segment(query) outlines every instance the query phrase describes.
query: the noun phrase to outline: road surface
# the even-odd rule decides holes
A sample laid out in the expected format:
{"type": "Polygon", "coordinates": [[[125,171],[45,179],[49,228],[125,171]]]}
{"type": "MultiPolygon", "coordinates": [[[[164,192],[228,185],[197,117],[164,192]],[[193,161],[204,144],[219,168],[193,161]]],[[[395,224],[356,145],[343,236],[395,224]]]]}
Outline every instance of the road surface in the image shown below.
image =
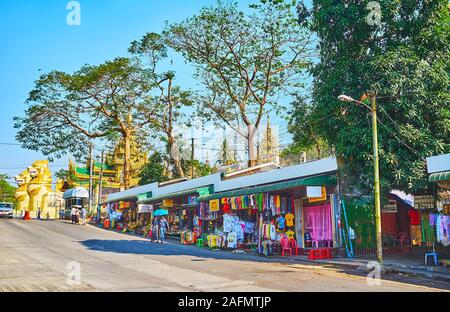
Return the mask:
{"type": "Polygon", "coordinates": [[[399,281],[383,280],[381,286],[369,286],[365,276],[360,276],[355,272],[291,262],[280,263],[277,259],[268,260],[262,257],[233,254],[229,252],[213,251],[175,244],[156,244],[139,237],[111,232],[91,226],[78,226],[59,221],[29,221],[0,219],[0,291],[208,291],[381,291],[432,291],[448,289],[448,283],[401,277],[399,281]],[[81,283],[77,285],[76,270],[79,263],[81,283]]]}

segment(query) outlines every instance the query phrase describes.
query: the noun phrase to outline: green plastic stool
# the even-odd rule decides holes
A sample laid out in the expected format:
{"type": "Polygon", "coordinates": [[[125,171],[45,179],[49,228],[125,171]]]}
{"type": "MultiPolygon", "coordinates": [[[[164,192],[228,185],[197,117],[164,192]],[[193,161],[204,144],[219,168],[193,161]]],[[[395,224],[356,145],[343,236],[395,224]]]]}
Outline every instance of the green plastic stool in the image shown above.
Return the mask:
{"type": "Polygon", "coordinates": [[[202,239],[204,238],[198,238],[197,241],[196,246],[200,248],[203,247],[204,240],[202,239]]]}

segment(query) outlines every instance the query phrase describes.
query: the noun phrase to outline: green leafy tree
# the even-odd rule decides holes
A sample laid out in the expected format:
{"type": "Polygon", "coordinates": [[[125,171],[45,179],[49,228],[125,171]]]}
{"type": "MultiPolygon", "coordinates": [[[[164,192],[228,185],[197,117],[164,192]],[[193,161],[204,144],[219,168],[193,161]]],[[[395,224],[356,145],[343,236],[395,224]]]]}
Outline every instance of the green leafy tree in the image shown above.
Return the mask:
{"type": "Polygon", "coordinates": [[[255,137],[263,116],[270,110],[280,111],[283,107],[278,102],[280,96],[286,95],[294,88],[302,86],[301,79],[303,70],[310,60],[310,33],[297,23],[294,9],[295,1],[268,0],[251,5],[252,12],[247,14],[239,10],[237,3],[218,1],[216,6],[203,8],[200,13],[180,23],[173,23],[164,33],[168,45],[183,55],[196,69],[195,76],[204,88],[198,93],[198,100],[201,105],[199,115],[207,119],[226,124],[244,138],[247,143],[249,165],[256,164],[255,137]]]}
{"type": "Polygon", "coordinates": [[[155,152],[150,155],[148,162],[142,169],[140,175],[141,179],[139,184],[144,185],[156,182],[161,182],[168,181],[169,177],[166,174],[166,169],[164,165],[164,158],[162,154],[158,152],[155,152]]]}
{"type": "Polygon", "coordinates": [[[15,203],[15,194],[16,188],[8,183],[9,176],[4,174],[0,174],[0,201],[3,202],[11,202],[15,203]]]}
{"type": "Polygon", "coordinates": [[[141,66],[151,72],[152,83],[155,87],[159,94],[155,97],[154,101],[159,103],[161,108],[155,112],[153,125],[159,132],[163,134],[162,139],[167,144],[167,154],[169,157],[169,162],[173,163],[177,171],[177,176],[184,177],[184,172],[176,142],[176,137],[174,133],[174,128],[177,122],[180,122],[185,116],[183,109],[192,105],[191,95],[189,91],[183,90],[174,84],[175,74],[173,71],[159,71],[160,63],[167,58],[167,48],[161,35],[156,33],[146,33],[141,40],[132,42],[128,52],[135,56],[141,66]]]}
{"type": "Polygon", "coordinates": [[[304,120],[304,112],[310,110],[308,119],[317,125],[317,134],[335,150],[337,156],[345,159],[344,172],[348,183],[360,189],[371,190],[373,178],[373,165],[370,111],[354,104],[339,102],[336,98],[343,93],[358,100],[366,91],[376,94],[378,103],[380,160],[382,187],[386,190],[397,188],[410,192],[428,187],[424,159],[428,156],[450,152],[450,96],[448,92],[450,51],[449,46],[450,22],[447,5],[449,1],[405,0],[401,1],[379,0],[379,10],[367,1],[337,1],[315,0],[309,12],[302,5],[299,10],[299,22],[310,27],[316,33],[319,40],[320,61],[312,70],[314,77],[311,103],[299,102],[294,103],[294,113],[291,124],[294,137],[301,142],[306,134],[303,129],[294,125],[304,120]]]}
{"type": "Polygon", "coordinates": [[[73,154],[79,159],[83,159],[87,152],[88,145],[87,141],[102,138],[107,140],[120,137],[124,144],[124,188],[130,188],[130,146],[132,138],[142,131],[148,131],[154,120],[154,114],[159,109],[158,104],[154,102],[151,93],[154,86],[152,82],[152,72],[142,68],[128,58],[118,58],[97,66],[86,65],[73,74],[56,71],[51,72],[40,77],[30,95],[27,101],[28,107],[25,112],[25,117],[15,117],[15,126],[19,129],[16,138],[26,148],[33,150],[40,151],[45,155],[54,155],[59,158],[68,152],[73,154]]]}

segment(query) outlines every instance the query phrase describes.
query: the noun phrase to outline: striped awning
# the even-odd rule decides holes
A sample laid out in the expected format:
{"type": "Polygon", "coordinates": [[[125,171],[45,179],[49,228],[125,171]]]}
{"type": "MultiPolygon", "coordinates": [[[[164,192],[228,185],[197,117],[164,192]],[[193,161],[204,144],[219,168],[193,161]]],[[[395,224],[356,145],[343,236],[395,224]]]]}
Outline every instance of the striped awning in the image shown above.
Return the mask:
{"type": "Polygon", "coordinates": [[[212,195],[202,196],[197,199],[199,201],[205,201],[227,197],[233,197],[253,194],[283,190],[290,189],[301,186],[317,186],[336,185],[336,175],[327,175],[325,176],[318,176],[293,180],[282,182],[266,185],[256,186],[213,194],[212,195]]]}
{"type": "Polygon", "coordinates": [[[430,174],[429,178],[429,182],[437,182],[450,180],[450,171],[442,171],[444,172],[439,172],[431,174],[430,174]]]}

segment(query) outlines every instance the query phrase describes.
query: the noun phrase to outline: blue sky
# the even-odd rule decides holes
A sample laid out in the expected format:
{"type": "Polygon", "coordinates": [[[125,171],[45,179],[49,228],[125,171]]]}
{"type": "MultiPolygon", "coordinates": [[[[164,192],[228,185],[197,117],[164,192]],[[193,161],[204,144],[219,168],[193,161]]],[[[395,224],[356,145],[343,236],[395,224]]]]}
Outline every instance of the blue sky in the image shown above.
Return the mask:
{"type": "MultiPolygon", "coordinates": [[[[148,31],[158,32],[162,30],[166,21],[179,21],[198,12],[201,7],[215,3],[215,0],[172,0],[168,1],[146,0],[79,0],[81,7],[81,26],[68,26],[65,20],[69,11],[65,8],[69,0],[0,0],[0,108],[0,143],[15,143],[15,135],[16,131],[13,127],[13,116],[22,115],[25,108],[24,101],[40,74],[53,70],[72,72],[87,63],[98,64],[118,56],[126,56],[130,42],[140,38],[148,31]]],[[[40,153],[21,149],[20,146],[0,145],[0,172],[12,175],[19,173],[34,160],[44,158],[40,153]]],[[[183,86],[193,87],[192,70],[178,55],[172,55],[177,76],[177,83],[183,86]]],[[[67,159],[55,160],[51,167],[53,172],[67,166],[67,159]]],[[[247,0],[238,2],[244,8],[252,1],[247,0]]],[[[274,122],[283,124],[282,119],[274,122]]]]}

